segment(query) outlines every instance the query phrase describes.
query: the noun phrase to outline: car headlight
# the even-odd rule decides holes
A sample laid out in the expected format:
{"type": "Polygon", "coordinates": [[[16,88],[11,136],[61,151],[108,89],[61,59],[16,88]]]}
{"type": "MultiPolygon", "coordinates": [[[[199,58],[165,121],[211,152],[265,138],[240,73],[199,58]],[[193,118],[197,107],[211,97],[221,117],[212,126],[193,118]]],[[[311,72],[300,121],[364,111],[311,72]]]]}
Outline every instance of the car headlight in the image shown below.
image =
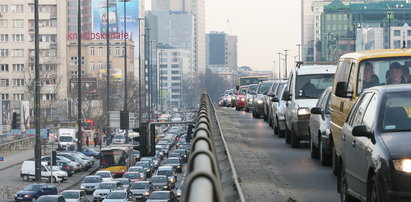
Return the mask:
{"type": "Polygon", "coordinates": [[[145,192],[144,195],[146,195],[146,196],[150,194],[149,192],[145,192]]]}
{"type": "Polygon", "coordinates": [[[396,170],[407,173],[411,173],[411,159],[401,159],[399,160],[393,160],[393,163],[396,170]]]}
{"type": "Polygon", "coordinates": [[[31,198],[33,196],[29,195],[24,195],[25,198],[31,198]]]}
{"type": "Polygon", "coordinates": [[[305,107],[301,108],[300,107],[297,111],[298,118],[309,118],[309,117],[311,113],[309,108],[305,107]]]}
{"type": "Polygon", "coordinates": [[[163,186],[163,188],[168,188],[167,184],[166,186],[163,186]]]}
{"type": "Polygon", "coordinates": [[[150,169],[147,169],[146,172],[150,172],[150,169]]]}
{"type": "Polygon", "coordinates": [[[80,186],[80,189],[85,189],[85,186],[80,186]]]}
{"type": "Polygon", "coordinates": [[[252,102],[254,100],[251,98],[247,100],[250,102],[252,102]]]}
{"type": "Polygon", "coordinates": [[[244,98],[240,98],[241,101],[245,101],[245,99],[244,98]]]}
{"type": "Polygon", "coordinates": [[[93,196],[98,196],[100,195],[96,192],[93,192],[93,196]]]}
{"type": "Polygon", "coordinates": [[[257,104],[263,104],[263,100],[259,100],[261,99],[257,100],[257,104]]]}

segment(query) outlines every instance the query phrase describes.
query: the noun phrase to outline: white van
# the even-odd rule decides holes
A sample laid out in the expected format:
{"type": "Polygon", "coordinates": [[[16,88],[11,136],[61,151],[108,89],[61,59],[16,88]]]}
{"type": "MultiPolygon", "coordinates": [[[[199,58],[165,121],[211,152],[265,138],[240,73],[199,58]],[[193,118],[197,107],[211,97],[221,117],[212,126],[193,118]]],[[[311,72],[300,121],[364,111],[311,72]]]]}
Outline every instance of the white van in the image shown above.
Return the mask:
{"type": "MultiPolygon", "coordinates": [[[[68,179],[68,177],[67,172],[61,170],[56,166],[48,166],[47,162],[41,162],[41,179],[45,179],[49,181],[51,181],[52,178],[54,182],[62,182],[68,179]]],[[[35,179],[35,161],[34,161],[26,160],[28,161],[24,161],[21,167],[20,175],[24,181],[29,181],[29,179],[35,179]]]]}
{"type": "Polygon", "coordinates": [[[73,128],[61,128],[59,129],[58,130],[58,138],[59,146],[63,148],[68,148],[68,147],[76,145],[77,137],[76,139],[77,129],[73,128]]]}

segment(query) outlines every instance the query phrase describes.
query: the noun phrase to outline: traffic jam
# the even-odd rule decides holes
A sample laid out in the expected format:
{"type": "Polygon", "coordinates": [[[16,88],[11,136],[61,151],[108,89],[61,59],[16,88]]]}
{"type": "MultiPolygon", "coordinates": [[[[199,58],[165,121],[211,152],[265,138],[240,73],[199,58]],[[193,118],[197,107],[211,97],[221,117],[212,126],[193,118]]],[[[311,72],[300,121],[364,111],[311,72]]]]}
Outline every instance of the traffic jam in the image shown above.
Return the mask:
{"type": "MultiPolygon", "coordinates": [[[[68,141],[59,141],[59,148],[50,155],[41,156],[41,179],[46,183],[38,183],[28,184],[14,194],[14,201],[35,201],[40,202],[59,201],[76,201],[80,202],[91,201],[95,202],[144,201],[179,201],[183,191],[186,166],[191,150],[191,134],[187,135],[187,124],[164,124],[156,128],[155,155],[142,157],[139,150],[139,134],[127,133],[123,130],[117,129],[109,142],[101,148],[101,142],[96,141],[96,147],[83,147],[82,152],[73,150],[71,138],[76,136],[67,135],[76,132],[69,129],[62,130],[66,135],[59,134],[58,137],[68,141]],[[68,183],[70,177],[77,174],[84,176],[81,181],[67,189],[61,190],[58,186],[62,183],[68,183]]],[[[20,176],[23,181],[35,181],[35,160],[26,160],[21,166],[20,176]]],[[[164,121],[173,122],[194,121],[194,113],[181,113],[175,112],[162,115],[164,121]]]]}
{"type": "Polygon", "coordinates": [[[310,158],[318,159],[323,166],[328,166],[337,179],[336,187],[342,201],[410,201],[411,197],[410,175],[411,171],[411,152],[408,144],[411,137],[411,77],[409,69],[411,65],[411,51],[406,49],[393,49],[391,50],[371,50],[344,54],[336,64],[298,62],[285,79],[271,79],[267,76],[246,76],[238,78],[236,88],[226,90],[216,103],[219,107],[232,108],[238,111],[243,110],[247,113],[251,113],[253,118],[261,118],[271,127],[276,138],[283,138],[285,144],[289,144],[291,148],[299,148],[309,144],[310,158]]]}

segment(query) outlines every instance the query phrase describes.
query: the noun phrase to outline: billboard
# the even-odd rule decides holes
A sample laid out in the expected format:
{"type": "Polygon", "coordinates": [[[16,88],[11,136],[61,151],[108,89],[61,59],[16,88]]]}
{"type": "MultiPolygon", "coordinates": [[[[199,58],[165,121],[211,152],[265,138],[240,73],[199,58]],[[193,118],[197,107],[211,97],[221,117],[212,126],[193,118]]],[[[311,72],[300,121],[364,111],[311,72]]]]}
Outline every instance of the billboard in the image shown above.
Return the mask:
{"type": "Polygon", "coordinates": [[[93,14],[93,28],[94,38],[90,36],[91,39],[101,39],[101,37],[97,37],[97,33],[99,36],[103,36],[107,34],[107,22],[109,22],[109,35],[110,39],[116,39],[120,40],[129,39],[135,42],[135,49],[134,54],[138,56],[139,44],[138,45],[139,35],[139,19],[139,0],[93,0],[93,6],[92,10],[93,14]],[[126,30],[124,29],[126,24],[126,30]]]}

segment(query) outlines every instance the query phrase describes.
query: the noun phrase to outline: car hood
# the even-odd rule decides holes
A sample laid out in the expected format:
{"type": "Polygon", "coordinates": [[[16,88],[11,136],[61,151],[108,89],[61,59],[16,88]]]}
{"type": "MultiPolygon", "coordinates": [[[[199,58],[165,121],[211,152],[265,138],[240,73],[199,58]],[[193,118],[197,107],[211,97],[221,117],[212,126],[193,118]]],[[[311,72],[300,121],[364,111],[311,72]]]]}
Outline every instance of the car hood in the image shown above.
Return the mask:
{"type": "Polygon", "coordinates": [[[131,192],[134,194],[143,194],[149,191],[149,189],[130,189],[130,193],[131,192]]]}
{"type": "Polygon", "coordinates": [[[66,202],[80,202],[80,200],[78,199],[65,199],[66,202]]]}
{"type": "Polygon", "coordinates": [[[386,133],[381,135],[386,147],[392,158],[396,159],[403,158],[409,158],[411,157],[411,153],[409,149],[409,142],[411,142],[411,132],[394,132],[390,133],[386,133]]]}
{"type": "Polygon", "coordinates": [[[312,107],[316,106],[316,104],[318,100],[319,99],[297,99],[296,101],[297,105],[301,108],[302,107],[307,107],[311,109],[312,107]]]}
{"type": "Polygon", "coordinates": [[[123,199],[104,199],[103,202],[127,202],[127,200],[123,199]]]}
{"type": "Polygon", "coordinates": [[[112,191],[109,189],[97,189],[99,190],[95,190],[94,193],[99,193],[97,194],[104,193],[109,193],[112,191]]]}
{"type": "Polygon", "coordinates": [[[154,187],[159,186],[163,186],[167,185],[167,182],[162,183],[164,182],[160,183],[152,183],[152,184],[154,187]]]}
{"type": "Polygon", "coordinates": [[[81,186],[93,186],[94,187],[99,185],[99,183],[82,183],[81,186]]]}
{"type": "Polygon", "coordinates": [[[37,191],[22,191],[24,190],[18,192],[15,194],[28,195],[32,195],[37,193],[37,191]]]}

